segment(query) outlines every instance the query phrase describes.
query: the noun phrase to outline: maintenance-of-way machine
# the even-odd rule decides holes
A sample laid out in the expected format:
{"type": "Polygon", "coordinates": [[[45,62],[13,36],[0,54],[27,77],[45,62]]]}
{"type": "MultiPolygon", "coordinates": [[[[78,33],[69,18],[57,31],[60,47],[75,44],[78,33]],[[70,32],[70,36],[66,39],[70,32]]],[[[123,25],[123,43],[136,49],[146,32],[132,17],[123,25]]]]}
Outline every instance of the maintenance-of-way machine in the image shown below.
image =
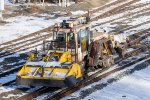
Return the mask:
{"type": "Polygon", "coordinates": [[[53,30],[53,39],[50,41],[44,41],[43,44],[43,49],[40,51],[32,51],[27,61],[20,71],[18,73],[16,79],[17,84],[22,85],[42,86],[57,87],[71,86],[74,85],[81,80],[83,80],[84,76],[87,75],[88,71],[93,68],[95,69],[100,68],[104,68],[109,67],[114,63],[114,59],[113,55],[119,54],[120,57],[123,57],[123,50],[114,39],[113,35],[110,35],[105,33],[101,33],[94,30],[92,30],[84,25],[78,25],[77,27],[73,27],[72,23],[68,23],[64,20],[61,25],[57,24],[55,26],[53,30]]]}

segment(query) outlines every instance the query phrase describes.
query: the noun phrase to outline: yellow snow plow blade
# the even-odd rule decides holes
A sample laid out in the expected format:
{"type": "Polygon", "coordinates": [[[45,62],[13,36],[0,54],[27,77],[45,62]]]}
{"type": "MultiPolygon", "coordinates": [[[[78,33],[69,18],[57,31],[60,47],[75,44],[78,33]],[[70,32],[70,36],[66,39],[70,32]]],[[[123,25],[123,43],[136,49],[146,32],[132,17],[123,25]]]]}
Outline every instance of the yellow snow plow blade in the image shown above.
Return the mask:
{"type": "Polygon", "coordinates": [[[82,79],[82,70],[80,65],[76,63],[71,62],[71,56],[68,52],[50,51],[49,51],[47,55],[43,59],[43,61],[31,61],[33,60],[33,56],[31,60],[31,56],[29,57],[30,59],[22,68],[17,75],[16,80],[17,84],[24,85],[41,86],[59,87],[70,86],[76,84],[76,82],[77,82],[82,79]],[[53,59],[50,59],[50,57],[51,55],[53,59]]]}

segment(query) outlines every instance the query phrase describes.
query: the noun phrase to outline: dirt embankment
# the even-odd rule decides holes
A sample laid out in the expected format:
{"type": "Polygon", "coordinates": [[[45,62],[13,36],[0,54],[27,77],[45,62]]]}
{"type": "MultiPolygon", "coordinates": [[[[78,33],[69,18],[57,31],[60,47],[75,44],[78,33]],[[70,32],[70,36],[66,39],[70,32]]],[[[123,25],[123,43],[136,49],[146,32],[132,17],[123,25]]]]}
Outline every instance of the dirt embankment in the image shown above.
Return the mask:
{"type": "Polygon", "coordinates": [[[76,4],[72,4],[71,6],[66,7],[54,6],[56,5],[52,6],[48,6],[48,3],[45,3],[44,6],[37,4],[35,4],[31,3],[31,5],[27,7],[27,5],[21,5],[17,4],[16,6],[6,5],[5,9],[4,14],[3,13],[4,18],[14,17],[15,16],[22,15],[26,15],[36,13],[46,13],[59,12],[57,11],[63,12],[67,12],[81,10],[86,11],[93,8],[104,4],[110,1],[111,0],[86,0],[86,2],[84,2],[76,4]],[[11,11],[11,15],[10,13],[11,11]]]}
{"type": "Polygon", "coordinates": [[[76,4],[72,4],[72,5],[67,7],[53,6],[45,6],[46,10],[45,8],[45,11],[50,12],[63,11],[61,12],[70,11],[74,11],[81,10],[86,11],[95,7],[97,7],[106,3],[110,1],[111,0],[87,0],[84,2],[76,4]]]}

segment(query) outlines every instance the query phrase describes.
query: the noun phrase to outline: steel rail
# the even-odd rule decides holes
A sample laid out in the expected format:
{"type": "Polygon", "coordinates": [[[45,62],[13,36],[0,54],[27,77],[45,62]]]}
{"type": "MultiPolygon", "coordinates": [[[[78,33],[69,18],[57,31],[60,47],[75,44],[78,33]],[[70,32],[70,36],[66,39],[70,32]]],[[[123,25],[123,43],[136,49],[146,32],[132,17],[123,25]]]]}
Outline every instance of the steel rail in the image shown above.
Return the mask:
{"type": "MultiPolygon", "coordinates": [[[[41,38],[45,36],[46,35],[48,34],[44,34],[44,35],[39,36],[41,35],[37,35],[35,38],[35,36],[32,38],[26,39],[28,40],[23,40],[14,44],[12,44],[5,46],[1,48],[0,47],[0,51],[4,50],[8,49],[7,50],[12,48],[13,47],[27,42],[35,40],[39,38],[41,38]]],[[[52,33],[47,33],[50,34],[52,33]]]]}
{"type": "Polygon", "coordinates": [[[5,45],[12,44],[13,42],[17,42],[21,40],[25,40],[23,39],[28,38],[32,36],[38,35],[44,32],[51,31],[52,28],[53,30],[53,26],[50,26],[46,28],[32,33],[21,37],[7,42],[0,44],[0,46],[5,45]]]}
{"type": "MultiPolygon", "coordinates": [[[[24,40],[26,38],[28,38],[32,36],[38,35],[44,32],[51,31],[52,30],[54,26],[52,26],[54,25],[50,26],[46,28],[40,30],[27,35],[13,40],[0,44],[0,46],[11,44],[14,42],[19,42],[17,41],[24,40]]],[[[104,9],[111,6],[121,2],[124,2],[124,0],[117,0],[117,1],[107,4],[100,8],[92,10],[91,13],[94,13],[104,9]]],[[[86,17],[88,13],[87,13],[85,14],[84,14],[80,16],[78,17],[82,17],[81,16],[83,17],[86,17]]]]}
{"type": "MultiPolygon", "coordinates": [[[[141,35],[143,32],[145,32],[145,31],[149,31],[150,29],[147,29],[137,33],[139,33],[133,34],[133,35],[141,35]]],[[[134,40],[134,44],[136,41],[139,41],[146,38],[146,36],[149,36],[149,34],[146,35],[146,36],[144,36],[144,38],[143,37],[138,38],[138,40],[134,40]]],[[[6,75],[6,73],[3,74],[3,76],[6,75]]],[[[13,72],[13,70],[10,71],[9,72],[13,72]]],[[[19,70],[19,68],[16,69],[16,70],[19,70]]],[[[130,35],[130,38],[132,35],[130,35]]],[[[41,44],[38,44],[38,45],[41,45],[41,44]]],[[[132,44],[133,44],[133,43],[132,44]]],[[[28,49],[28,48],[27,48],[28,49]]],[[[15,70],[15,69],[14,69],[15,70]]]]}
{"type": "MultiPolygon", "coordinates": [[[[118,18],[112,19],[108,21],[103,22],[96,25],[93,25],[92,28],[98,26],[108,23],[110,23],[116,20],[118,20],[126,17],[135,15],[136,14],[140,13],[144,11],[149,11],[150,9],[150,8],[145,8],[143,9],[138,11],[132,12],[130,13],[129,11],[129,13],[122,16],[118,18]]],[[[149,3],[148,5],[150,5],[149,3]]],[[[142,5],[142,7],[143,7],[143,6],[142,5]]],[[[134,9],[133,8],[133,10],[134,10],[134,9]]],[[[115,13],[115,15],[116,15],[116,14],[115,13]]]]}
{"type": "MultiPolygon", "coordinates": [[[[130,42],[123,45],[124,48],[128,47],[130,45],[132,48],[132,44],[133,45],[140,42],[141,41],[149,36],[150,36],[150,33],[143,35],[137,38],[130,41],[130,42]]],[[[4,73],[0,74],[0,77],[4,77],[5,75],[15,72],[13,71],[18,71],[21,67],[21,66],[15,69],[13,69],[4,73]]],[[[145,33],[146,32],[150,31],[150,29],[145,29],[147,30],[144,30],[140,32],[136,33],[132,35],[130,35],[130,39],[131,38],[136,35],[137,36],[138,36],[145,33]]],[[[39,45],[41,45],[40,43],[39,45]]],[[[28,47],[27,49],[29,49],[28,47]]]]}
{"type": "Polygon", "coordinates": [[[113,13],[112,12],[116,11],[121,8],[127,6],[136,2],[141,1],[139,0],[133,0],[131,1],[130,1],[121,5],[114,8],[106,12],[95,17],[90,20],[92,21],[96,21],[96,20],[101,18],[107,15],[108,17],[108,15],[112,15],[113,13]]]}
{"type": "MultiPolygon", "coordinates": [[[[51,26],[42,30],[33,33],[22,37],[5,43],[6,43],[0,44],[0,47],[1,45],[5,45],[10,43],[12,44],[12,46],[15,46],[15,44],[13,45],[12,43],[14,42],[20,41],[21,39],[24,39],[31,36],[30,36],[39,35],[41,33],[46,31],[51,30],[52,27],[54,27],[54,26],[51,26]]],[[[9,50],[7,52],[2,52],[2,53],[0,53],[0,57],[4,57],[4,56],[7,56],[14,53],[7,53],[7,52],[10,52],[9,50]],[[3,55],[4,54],[4,55],[3,55]]],[[[16,50],[16,49],[20,49],[22,47],[26,45],[24,45],[17,48],[15,48],[11,50],[16,50]]],[[[97,9],[93,10],[93,14],[96,10],[98,11],[97,9]]],[[[21,42],[16,44],[20,44],[24,42],[21,42]]],[[[1,51],[2,49],[7,49],[7,48],[1,48],[1,51]]],[[[29,45],[32,44],[33,42],[27,45],[29,45]]],[[[133,2],[128,2],[128,3],[133,3],[133,2]]],[[[9,45],[4,47],[9,47],[9,45]]],[[[137,1],[137,0],[134,1],[134,2],[137,1]]],[[[119,0],[118,2],[120,2],[119,0]]],[[[121,0],[122,1],[122,0],[121,0]]],[[[118,7],[117,7],[118,8],[118,7]]],[[[99,9],[99,8],[98,8],[99,9]]],[[[11,46],[11,45],[10,45],[11,46]]],[[[12,52],[12,51],[11,52],[12,52]]]]}
{"type": "Polygon", "coordinates": [[[150,32],[146,34],[133,40],[130,41],[132,42],[126,43],[127,44],[123,46],[126,47],[129,45],[133,45],[140,42],[140,41],[145,39],[150,36],[150,32]]]}
{"type": "Polygon", "coordinates": [[[42,94],[52,91],[58,90],[60,88],[54,88],[50,87],[52,88],[48,87],[42,87],[37,90],[25,95],[21,97],[17,98],[17,100],[31,100],[36,97],[42,94]]]}
{"type": "MultiPolygon", "coordinates": [[[[142,40],[148,37],[147,36],[149,36],[150,35],[150,33],[147,34],[142,36],[141,37],[137,38],[129,42],[130,43],[124,44],[123,46],[126,47],[130,44],[131,45],[135,44],[135,43],[137,43],[142,40]]],[[[10,70],[10,71],[0,74],[1,77],[14,72],[14,71],[18,71],[21,68],[21,66],[15,69],[10,70]]],[[[135,35],[137,36],[143,34],[144,32],[147,32],[150,31],[150,29],[147,29],[140,32],[134,34],[136,34],[130,35],[130,39],[132,37],[135,35]]],[[[141,48],[140,49],[137,49],[138,52],[133,51],[133,52],[128,53],[126,55],[128,54],[128,57],[132,56],[135,53],[138,54],[140,51],[144,50],[141,48]],[[129,54],[132,54],[132,55],[129,55],[129,54]]],[[[5,83],[4,84],[1,84],[1,86],[9,84],[9,82],[5,84],[5,83]]],[[[14,81],[11,81],[14,82],[14,81]]],[[[127,58],[127,56],[126,57],[127,58]]],[[[28,49],[28,48],[27,49],[28,49]]],[[[145,50],[145,49],[144,49],[145,50]]],[[[118,58],[119,59],[119,58],[118,58]]],[[[10,83],[11,83],[11,82],[10,83]]]]}
{"type": "MultiPolygon", "coordinates": [[[[10,83],[6,84],[7,85],[10,83]]],[[[16,42],[15,40],[14,42],[16,42]]],[[[3,45],[5,45],[4,43],[3,45]]],[[[38,35],[38,34],[37,33],[37,35],[38,35]]],[[[29,37],[30,37],[30,36],[29,35],[29,37]]],[[[19,41],[20,41],[20,40],[19,39],[19,41]]],[[[0,45],[1,45],[1,44],[0,43],[0,45]]],[[[17,50],[18,50],[18,49],[17,48],[17,50]]],[[[12,82],[13,82],[13,81],[12,80],[12,82]]]]}
{"type": "MultiPolygon", "coordinates": [[[[117,0],[113,2],[112,2],[101,7],[93,10],[89,12],[92,14],[100,11],[106,9],[104,8],[108,8],[122,2],[124,2],[124,0],[117,0]]],[[[80,16],[78,17],[84,17],[88,16],[88,13],[86,13],[80,16]]]]}
{"type": "Polygon", "coordinates": [[[5,77],[5,76],[13,73],[19,71],[24,63],[23,61],[17,68],[13,68],[5,72],[1,73],[0,72],[0,77],[5,77]]]}
{"type": "Polygon", "coordinates": [[[47,34],[43,36],[40,37],[42,38],[39,38],[29,43],[21,45],[21,46],[14,48],[13,48],[10,50],[3,52],[0,53],[0,57],[4,57],[15,53],[16,52],[18,52],[16,51],[27,46],[32,45],[38,42],[45,40],[51,36],[53,34],[47,34]],[[7,54],[7,52],[8,52],[8,53],[7,54]]]}
{"type": "MultiPolygon", "coordinates": [[[[10,41],[0,44],[0,46],[5,45],[12,44],[13,42],[17,42],[21,40],[25,40],[23,39],[36,35],[38,35],[44,32],[51,31],[52,30],[54,26],[53,25],[46,28],[33,33],[27,35],[14,40],[10,41]]],[[[93,13],[92,14],[104,9],[108,7],[113,6],[116,4],[123,2],[125,1],[123,0],[117,0],[117,1],[107,4],[102,7],[95,9],[89,12],[93,13]]],[[[80,16],[78,17],[82,17],[81,16],[83,17],[86,17],[88,13],[87,13],[85,14],[84,14],[80,16]]],[[[136,0],[136,1],[137,1],[138,0],[136,0]]]]}
{"type": "MultiPolygon", "coordinates": [[[[134,6],[132,5],[131,7],[129,6],[122,7],[122,9],[119,9],[113,12],[111,13],[113,14],[108,14],[111,16],[115,14],[115,15],[118,14],[131,10],[136,10],[134,9],[141,7],[139,6],[134,6]],[[132,9],[132,7],[133,7],[133,8],[132,9]]],[[[146,5],[144,6],[149,5],[149,3],[147,4],[143,4],[143,6],[146,5]]],[[[106,17],[108,16],[103,16],[106,17]]],[[[142,5],[141,6],[142,8],[142,5]]]]}
{"type": "MultiPolygon", "coordinates": [[[[31,99],[36,97],[44,93],[48,92],[48,90],[47,92],[48,88],[44,88],[47,90],[44,90],[44,89],[39,92],[35,92],[37,91],[33,92],[34,95],[32,95],[32,93],[26,95],[17,99],[18,100],[31,100],[31,99]]],[[[142,47],[141,47],[133,51],[129,52],[125,54],[125,58],[129,58],[129,57],[137,55],[141,52],[145,51],[145,50],[150,48],[150,45],[142,47]]],[[[100,70],[97,72],[89,76],[85,79],[81,81],[76,85],[74,86],[76,89],[76,86],[81,85],[82,87],[83,82],[85,82],[90,81],[88,80],[96,77],[101,73],[108,70],[110,68],[106,68],[102,70],[100,70]]],[[[61,92],[57,93],[59,94],[54,95],[54,96],[47,99],[50,100],[54,100],[53,99],[53,97],[55,98],[57,99],[54,99],[55,100],[59,100],[60,99],[58,95],[60,95],[62,98],[64,95],[62,97],[60,93],[63,93],[61,92]]],[[[67,89],[61,91],[68,91],[68,89],[70,90],[70,88],[65,88],[67,89]]],[[[119,63],[117,62],[117,60],[115,64],[119,63]]]]}
{"type": "MultiPolygon", "coordinates": [[[[90,78],[91,79],[85,80],[82,82],[80,82],[74,86],[73,87],[67,88],[59,92],[51,97],[50,97],[45,100],[58,100],[65,96],[69,95],[74,92],[84,87],[100,80],[104,78],[105,78],[113,73],[120,71],[128,67],[130,67],[130,66],[135,64],[143,60],[150,58],[150,55],[146,55],[148,56],[145,56],[141,58],[140,58],[137,60],[126,64],[118,68],[116,68],[99,76],[95,75],[97,76],[93,75],[95,76],[90,78]]],[[[101,72],[102,71],[98,72],[101,73],[101,72]]]]}
{"type": "Polygon", "coordinates": [[[139,24],[129,27],[122,29],[115,33],[115,35],[121,34],[120,33],[125,31],[128,30],[135,28],[136,28],[143,25],[148,24],[150,23],[150,19],[149,21],[143,22],[139,24]]]}

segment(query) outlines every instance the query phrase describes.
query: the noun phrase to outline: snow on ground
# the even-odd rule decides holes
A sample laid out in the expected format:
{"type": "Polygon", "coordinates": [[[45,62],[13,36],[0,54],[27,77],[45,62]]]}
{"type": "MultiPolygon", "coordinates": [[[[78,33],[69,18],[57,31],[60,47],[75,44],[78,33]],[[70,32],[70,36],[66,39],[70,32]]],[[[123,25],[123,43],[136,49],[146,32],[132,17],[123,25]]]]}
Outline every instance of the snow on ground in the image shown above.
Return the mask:
{"type": "MultiPolygon", "coordinates": [[[[0,58],[0,62],[4,61],[6,58],[17,57],[19,57],[21,53],[20,51],[20,53],[18,52],[16,53],[8,56],[2,57],[0,58]]],[[[24,52],[25,52],[25,51],[24,50],[24,52]]],[[[22,53],[23,53],[23,52],[22,51],[22,53]]]]}
{"type": "MultiPolygon", "coordinates": [[[[121,100],[119,99],[128,100],[149,100],[150,96],[149,97],[150,92],[148,91],[150,88],[150,75],[149,77],[150,71],[150,66],[140,71],[133,73],[132,75],[123,77],[122,79],[116,82],[109,85],[103,89],[101,90],[97,90],[85,96],[83,99],[87,100],[91,99],[92,100],[98,99],[96,100],[121,100]]],[[[4,20],[9,23],[3,25],[5,26],[0,25],[0,43],[15,39],[21,36],[23,36],[42,29],[52,25],[55,23],[60,22],[64,19],[68,19],[70,17],[60,17],[56,19],[52,19],[48,20],[41,18],[30,16],[16,16],[18,17],[14,17],[4,20]]],[[[113,22],[123,21],[127,24],[133,26],[150,20],[150,16],[142,16],[138,18],[128,21],[128,18],[132,18],[134,16],[130,16],[125,18],[117,20],[113,22]]],[[[132,12],[136,12],[146,8],[150,8],[148,4],[147,6],[139,8],[116,15],[100,19],[101,20],[92,23],[92,25],[97,25],[95,24],[101,23],[118,18],[119,18],[127,14],[132,12]]],[[[96,30],[106,30],[107,34],[108,33],[115,29],[113,28],[118,26],[119,25],[110,22],[110,23],[103,24],[97,27],[98,29],[96,30]]],[[[140,27],[134,28],[124,32],[124,34],[120,37],[125,37],[129,35],[129,33],[134,35],[135,31],[134,30],[140,31],[141,29],[145,29],[150,27],[149,23],[145,25],[141,25],[140,27]],[[133,32],[133,33],[130,32],[134,31],[133,32]]],[[[99,83],[105,82],[107,83],[108,78],[101,81],[88,86],[73,94],[75,98],[82,96],[80,95],[81,91],[88,89],[95,86],[97,84],[101,84],[99,83]]],[[[0,87],[0,93],[3,92],[7,92],[15,89],[17,87],[13,86],[15,87],[0,87]]],[[[84,11],[78,11],[74,12],[71,12],[75,15],[79,15],[85,13],[84,11]]],[[[139,2],[131,5],[133,5],[143,3],[147,3],[150,1],[148,0],[142,0],[139,2]]],[[[111,76],[111,78],[117,76],[119,73],[111,76]]],[[[62,99],[65,100],[71,97],[66,97],[62,99]]],[[[103,12],[97,13],[99,14],[107,11],[105,9],[103,12]]],[[[45,98],[44,94],[41,98],[45,98]]],[[[139,13],[137,14],[142,14],[143,12],[139,13]]],[[[53,17],[55,15],[49,15],[53,17]]],[[[0,59],[1,62],[4,59],[0,59]]],[[[42,16],[47,16],[47,14],[45,15],[42,16]]],[[[3,82],[7,80],[2,81],[3,82]]],[[[106,9],[109,10],[111,9],[106,9]]]]}
{"type": "MultiPolygon", "coordinates": [[[[0,26],[0,38],[1,42],[0,40],[1,43],[11,40],[15,39],[15,38],[23,36],[39,30],[47,27],[54,24],[55,23],[62,21],[62,19],[67,19],[65,18],[60,18],[53,20],[54,19],[50,20],[46,20],[44,19],[31,16],[18,16],[16,17],[10,18],[5,20],[6,22],[10,22],[9,23],[3,26],[0,26]]],[[[84,11],[78,11],[74,12],[71,12],[75,15],[77,15],[85,13],[84,11]]],[[[8,1],[6,0],[7,2],[8,5],[8,1]]]]}
{"type": "Polygon", "coordinates": [[[16,84],[14,83],[11,84],[13,85],[0,87],[0,94],[4,92],[8,92],[13,90],[17,88],[30,88],[30,86],[22,86],[18,85],[18,86],[13,84],[16,84]]]}
{"type": "Polygon", "coordinates": [[[36,98],[33,99],[36,100],[46,100],[47,96],[49,97],[59,92],[65,88],[61,88],[63,89],[56,89],[56,91],[55,92],[51,91],[49,93],[45,93],[41,95],[36,98]]]}
{"type": "Polygon", "coordinates": [[[142,2],[149,3],[150,3],[150,0],[141,0],[137,3],[134,4],[144,3],[142,2]]]}
{"type": "MultiPolygon", "coordinates": [[[[8,69],[8,70],[3,71],[2,73],[4,73],[8,71],[10,71],[17,68],[22,67],[22,65],[16,65],[18,66],[13,66],[13,67],[8,69]]],[[[13,64],[11,62],[10,66],[12,64],[13,65],[18,64],[24,63],[26,61],[24,60],[19,60],[21,61],[14,63],[16,64],[13,64]]],[[[0,69],[2,69],[4,66],[0,66],[0,69]],[[2,68],[1,68],[1,67],[2,67],[2,68]]],[[[8,64],[7,63],[7,65],[8,65],[8,64]]]]}
{"type": "Polygon", "coordinates": [[[8,96],[6,97],[2,97],[6,99],[12,97],[14,97],[18,96],[16,97],[21,96],[26,94],[24,93],[22,94],[16,94],[18,95],[14,94],[8,94],[8,96]]]}
{"type": "Polygon", "coordinates": [[[147,90],[150,90],[150,75],[149,77],[150,71],[150,67],[149,65],[146,69],[136,72],[129,76],[127,76],[117,82],[110,85],[106,87],[103,90],[99,90],[84,98],[83,100],[149,100],[150,96],[150,91],[147,90]]]}
{"type": "Polygon", "coordinates": [[[65,19],[69,19],[69,17],[60,17],[56,19],[54,19],[46,20],[41,18],[30,16],[19,16],[15,17],[9,18],[4,21],[8,22],[10,23],[8,23],[3,26],[0,25],[0,41],[1,43],[12,40],[25,35],[32,33],[37,31],[48,27],[55,24],[56,23],[58,23],[65,19]]]}
{"type": "MultiPolygon", "coordinates": [[[[98,26],[93,28],[99,28],[97,27],[104,28],[108,28],[117,27],[117,24],[111,24],[112,22],[116,22],[121,21],[122,22],[129,23],[130,26],[131,25],[136,25],[134,24],[141,23],[144,19],[144,21],[149,19],[149,16],[143,16],[140,18],[138,18],[135,20],[132,20],[136,22],[135,23],[130,20],[127,19],[132,19],[133,17],[138,15],[138,14],[142,14],[146,12],[141,12],[137,14],[132,15],[131,17],[131,15],[127,17],[125,17],[127,14],[135,12],[138,12],[144,9],[149,8],[149,4],[148,6],[140,7],[142,8],[137,8],[133,10],[124,12],[124,13],[119,14],[110,16],[110,17],[103,18],[98,20],[99,21],[92,22],[91,25],[94,25],[92,26],[99,24],[101,25],[98,26]],[[108,23],[104,23],[108,21],[109,21],[108,23]],[[131,24],[130,23],[130,22],[133,23],[131,24]]],[[[106,31],[108,32],[112,31],[110,30],[106,31]]]]}
{"type": "Polygon", "coordinates": [[[81,15],[87,13],[87,12],[80,10],[78,11],[76,11],[70,12],[74,15],[81,15]]]}
{"type": "Polygon", "coordinates": [[[1,77],[0,80],[0,84],[2,84],[10,81],[15,79],[16,78],[16,74],[18,73],[13,73],[15,74],[11,74],[5,77],[1,77]]]}
{"type": "Polygon", "coordinates": [[[60,100],[74,99],[81,100],[149,100],[150,96],[149,94],[150,94],[149,90],[150,88],[150,75],[149,77],[150,71],[150,67],[149,62],[150,64],[150,58],[147,59],[129,67],[116,73],[112,74],[104,79],[101,80],[85,87],[74,93],[69,96],[63,98],[60,100]],[[143,69],[141,68],[145,68],[146,69],[143,69]],[[140,66],[141,69],[140,69],[139,69],[140,66]],[[147,65],[147,68],[144,67],[146,67],[147,65]],[[142,65],[143,67],[141,67],[142,65]],[[146,64],[143,64],[144,63],[146,64]],[[136,71],[137,70],[139,71],[136,71]]]}
{"type": "MultiPolygon", "coordinates": [[[[149,11],[147,10],[140,12],[141,10],[149,8],[150,5],[148,5],[138,8],[136,8],[132,10],[127,11],[122,13],[116,14],[118,15],[113,15],[108,17],[102,18],[97,21],[91,23],[92,28],[98,30],[99,32],[103,32],[105,31],[107,33],[117,33],[112,31],[115,31],[113,30],[123,31],[122,33],[117,35],[116,37],[115,35],[115,40],[119,42],[123,41],[130,35],[137,33],[139,31],[146,29],[150,27],[150,23],[147,22],[150,21],[150,16],[147,15],[149,14],[142,16],[137,16],[139,15],[146,14],[144,13],[149,13],[149,11]],[[134,15],[126,16],[130,13],[135,13],[133,12],[139,12],[136,14],[132,14],[134,15]],[[129,26],[126,28],[120,28],[121,25],[129,26]],[[93,26],[98,25],[95,27],[93,26]],[[140,24],[142,25],[139,25],[140,24]],[[133,27],[134,26],[136,27],[133,27]]],[[[134,5],[141,4],[141,3],[145,4],[148,2],[144,0],[142,0],[138,2],[135,4],[131,4],[134,5]]],[[[101,14],[102,12],[101,13],[97,13],[97,15],[101,14]]],[[[104,10],[103,12],[105,12],[104,10]]],[[[109,8],[108,9],[109,11],[109,8]]]]}
{"type": "MultiPolygon", "coordinates": [[[[15,5],[11,3],[10,4],[10,0],[3,0],[5,1],[5,5],[15,5]]],[[[12,0],[12,1],[13,1],[14,0],[12,0]]]]}
{"type": "Polygon", "coordinates": [[[12,92],[13,91],[26,88],[27,89],[29,89],[25,92],[21,91],[20,92],[19,94],[14,93],[10,94],[8,93],[8,95],[6,96],[1,97],[6,99],[7,98],[19,96],[20,97],[27,94],[28,93],[38,90],[38,89],[42,87],[40,86],[39,86],[32,88],[29,86],[25,86],[21,85],[23,86],[18,85],[18,86],[14,84],[10,85],[12,86],[8,86],[0,87],[0,95],[2,93],[12,92]]]}
{"type": "MultiPolygon", "coordinates": [[[[95,21],[95,23],[102,22],[100,23],[104,22],[114,19],[116,19],[125,15],[132,12],[136,12],[143,9],[148,8],[149,8],[149,5],[139,8],[136,8],[132,10],[126,11],[120,14],[114,15],[100,19],[97,21],[95,21]]],[[[131,4],[133,5],[136,5],[142,3],[142,4],[146,4],[147,2],[144,0],[142,0],[136,3],[131,4]]],[[[141,12],[137,14],[143,13],[144,12],[141,12]]],[[[98,13],[97,15],[98,15],[102,13],[98,13]]],[[[133,16],[128,16],[131,17],[133,16]]],[[[148,1],[149,1],[150,0],[148,0],[148,1]]],[[[135,13],[135,15],[136,15],[136,14],[135,13]]],[[[124,16],[124,18],[125,18],[125,17],[124,16]]],[[[93,22],[93,24],[94,24],[94,23],[93,22]]]]}
{"type": "Polygon", "coordinates": [[[126,0],[126,1],[118,3],[115,5],[113,5],[100,11],[101,12],[94,13],[94,17],[92,14],[92,18],[96,17],[97,15],[107,13],[105,12],[112,10],[110,9],[114,9],[114,8],[127,3],[133,0],[126,0]]]}
{"type": "MultiPolygon", "coordinates": [[[[10,22],[4,25],[5,26],[0,26],[0,42],[2,43],[7,41],[12,40],[17,38],[31,33],[42,29],[52,25],[55,23],[60,22],[64,19],[68,19],[68,17],[61,17],[56,19],[52,19],[48,20],[41,18],[30,16],[19,16],[11,18],[5,20],[6,22],[10,22]]],[[[128,14],[128,10],[127,12],[113,16],[112,16],[105,18],[101,19],[98,21],[92,23],[92,25],[95,24],[105,22],[111,19],[115,19],[122,16],[126,14],[128,14]]],[[[143,16],[132,21],[130,22],[132,23],[127,22],[125,22],[130,24],[128,25],[136,25],[137,23],[149,20],[150,18],[149,16],[143,16]]],[[[115,28],[112,28],[118,26],[114,24],[106,23],[108,24],[101,25],[100,28],[102,30],[106,30],[106,32],[109,32],[113,30],[115,28]]],[[[87,12],[83,11],[76,11],[71,13],[74,15],[79,15],[87,12]]],[[[142,0],[139,2],[135,4],[139,4],[142,3],[146,3],[149,1],[142,0]]],[[[134,12],[142,9],[140,8],[138,8],[131,11],[129,12],[134,12]]],[[[144,7],[142,8],[146,8],[150,6],[148,5],[144,7]]],[[[148,23],[146,27],[150,27],[148,23]]],[[[103,13],[101,12],[96,15],[103,13]]],[[[102,11],[105,12],[106,9],[102,11]]],[[[51,15],[49,16],[53,16],[55,15],[51,15]]],[[[110,8],[107,9],[110,10],[110,8]]],[[[141,28],[143,28],[142,25],[141,28]]],[[[112,6],[115,7],[117,6],[112,6]]],[[[46,15],[47,17],[47,14],[46,15]]],[[[125,33],[126,35],[126,32],[125,33]]]]}

